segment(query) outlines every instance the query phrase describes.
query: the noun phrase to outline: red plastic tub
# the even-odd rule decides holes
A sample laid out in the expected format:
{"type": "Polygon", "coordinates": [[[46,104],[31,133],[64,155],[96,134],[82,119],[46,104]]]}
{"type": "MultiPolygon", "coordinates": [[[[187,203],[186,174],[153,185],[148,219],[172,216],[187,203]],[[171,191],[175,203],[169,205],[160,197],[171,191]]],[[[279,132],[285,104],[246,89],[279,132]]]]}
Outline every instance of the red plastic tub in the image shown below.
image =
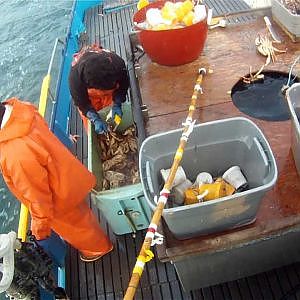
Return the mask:
{"type": "MultiPolygon", "coordinates": [[[[198,58],[203,49],[207,36],[208,28],[206,19],[202,21],[187,27],[175,29],[157,31],[149,30],[144,30],[136,27],[137,32],[141,45],[143,46],[144,50],[151,59],[153,61],[159,64],[164,65],[173,66],[185,64],[193,61],[198,58]]],[[[146,17],[146,11],[151,8],[162,8],[166,1],[158,1],[148,5],[134,14],[133,19],[133,23],[139,23],[144,22],[146,17]]]]}

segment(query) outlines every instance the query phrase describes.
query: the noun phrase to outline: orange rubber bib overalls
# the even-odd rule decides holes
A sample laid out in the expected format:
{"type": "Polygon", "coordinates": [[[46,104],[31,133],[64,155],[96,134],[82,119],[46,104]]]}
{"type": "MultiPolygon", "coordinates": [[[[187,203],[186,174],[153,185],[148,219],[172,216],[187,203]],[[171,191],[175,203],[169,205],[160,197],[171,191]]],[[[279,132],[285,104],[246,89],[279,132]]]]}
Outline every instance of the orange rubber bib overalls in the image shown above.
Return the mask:
{"type": "Polygon", "coordinates": [[[47,124],[32,104],[20,101],[16,98],[11,98],[4,103],[12,107],[11,117],[0,131],[0,165],[3,178],[10,190],[29,210],[31,214],[31,229],[37,239],[46,239],[50,234],[52,229],[84,255],[89,256],[104,254],[112,248],[112,244],[104,231],[100,228],[99,223],[86,202],[85,198],[96,182],[95,176],[91,173],[87,169],[59,140],[49,129],[47,124]]]}
{"type": "MultiPolygon", "coordinates": [[[[113,101],[113,92],[118,88],[118,84],[114,89],[108,90],[103,90],[99,89],[91,88],[88,89],[88,93],[89,99],[93,108],[97,111],[98,111],[104,108],[112,105],[113,101]]],[[[76,53],[73,57],[72,66],[75,66],[83,55],[88,52],[102,53],[104,51],[108,51],[96,45],[91,45],[93,46],[87,46],[83,48],[80,52],[76,53]]],[[[88,126],[87,127],[88,122],[88,118],[82,114],[83,113],[79,110],[78,110],[83,121],[84,126],[87,132],[88,126]]]]}

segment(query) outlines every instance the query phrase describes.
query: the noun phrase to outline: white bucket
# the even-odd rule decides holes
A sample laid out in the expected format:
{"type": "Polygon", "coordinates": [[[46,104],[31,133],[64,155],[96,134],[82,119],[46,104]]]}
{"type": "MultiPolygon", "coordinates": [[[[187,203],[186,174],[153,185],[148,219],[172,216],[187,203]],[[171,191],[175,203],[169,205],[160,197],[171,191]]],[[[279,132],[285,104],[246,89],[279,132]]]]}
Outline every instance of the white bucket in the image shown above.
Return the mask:
{"type": "Polygon", "coordinates": [[[192,182],[189,180],[187,179],[175,187],[174,188],[174,203],[178,205],[183,205],[184,201],[184,194],[185,190],[191,187],[192,186],[192,182]]]}
{"type": "Polygon", "coordinates": [[[234,166],[230,168],[223,174],[222,178],[226,181],[226,182],[230,184],[237,190],[243,188],[247,186],[247,181],[242,172],[239,166],[234,166]]]}
{"type": "MultiPolygon", "coordinates": [[[[186,180],[186,175],[184,169],[180,166],[179,166],[176,173],[172,186],[173,187],[174,187],[183,182],[186,180]]],[[[165,183],[167,179],[170,172],[170,169],[161,169],[160,172],[163,178],[163,179],[165,183]]]]}
{"type": "Polygon", "coordinates": [[[194,184],[195,187],[197,187],[201,184],[209,184],[213,183],[213,178],[211,174],[207,172],[202,172],[198,174],[194,184]]]}

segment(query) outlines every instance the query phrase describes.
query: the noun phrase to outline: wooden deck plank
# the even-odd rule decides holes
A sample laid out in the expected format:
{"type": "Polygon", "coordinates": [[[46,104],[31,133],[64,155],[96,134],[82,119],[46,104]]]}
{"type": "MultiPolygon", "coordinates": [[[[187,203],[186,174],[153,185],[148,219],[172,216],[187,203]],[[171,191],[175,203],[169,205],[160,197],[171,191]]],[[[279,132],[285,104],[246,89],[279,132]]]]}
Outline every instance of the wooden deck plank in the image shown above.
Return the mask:
{"type": "Polygon", "coordinates": [[[199,300],[199,299],[193,297],[193,293],[191,292],[186,292],[183,290],[181,284],[180,286],[180,281],[179,283],[178,281],[181,292],[181,294],[182,298],[179,297],[178,299],[186,300],[190,300],[194,299],[199,300]]]}
{"type": "Polygon", "coordinates": [[[174,266],[171,264],[166,264],[166,269],[168,281],[177,281],[178,279],[174,266]]]}
{"type": "MultiPolygon", "coordinates": [[[[73,262],[78,266],[78,299],[89,299],[90,295],[91,297],[95,296],[95,282],[92,277],[87,276],[87,270],[92,270],[92,273],[94,273],[94,268],[92,264],[88,265],[81,261],[78,255],[76,255],[77,262],[73,262]]],[[[76,149],[76,153],[78,158],[85,163],[86,155],[86,147],[83,145],[87,142],[85,130],[83,130],[82,121],[76,108],[72,107],[73,120],[75,121],[74,133],[79,135],[78,141],[74,145],[76,149]]],[[[90,203],[90,197],[86,200],[90,203]]]]}
{"type": "Polygon", "coordinates": [[[255,276],[251,276],[247,278],[248,285],[253,299],[262,299],[263,296],[262,295],[260,287],[258,283],[257,277],[255,276]]]}
{"type": "Polygon", "coordinates": [[[129,34],[132,30],[132,27],[128,28],[128,24],[126,20],[127,20],[126,17],[127,16],[126,11],[122,10],[120,15],[122,22],[123,37],[124,43],[124,47],[127,49],[129,49],[129,39],[128,32],[129,34]]]}
{"type": "Polygon", "coordinates": [[[116,53],[122,57],[124,57],[124,53],[122,53],[122,49],[121,45],[123,45],[123,42],[120,41],[121,31],[118,20],[117,19],[117,15],[116,13],[112,13],[111,16],[111,22],[110,26],[111,26],[115,33],[114,43],[115,51],[116,53]]]}
{"type": "Polygon", "coordinates": [[[167,277],[165,264],[161,262],[158,260],[156,260],[156,265],[158,277],[159,282],[162,282],[163,283],[168,281],[167,277]]]}
{"type": "Polygon", "coordinates": [[[69,280],[67,280],[68,286],[67,284],[67,289],[72,292],[67,293],[71,295],[71,299],[79,299],[79,281],[78,262],[78,255],[76,250],[70,247],[71,249],[69,250],[70,256],[72,259],[69,266],[70,268],[67,272],[69,271],[69,280]]]}
{"type": "Polygon", "coordinates": [[[249,288],[248,283],[246,278],[244,278],[237,280],[237,282],[239,287],[239,291],[240,290],[243,297],[243,300],[252,299],[251,292],[249,288]]]}
{"type": "Polygon", "coordinates": [[[115,297],[114,293],[105,293],[105,299],[108,300],[114,300],[115,298],[115,297]]]}
{"type": "Polygon", "coordinates": [[[259,286],[260,284],[260,289],[262,293],[263,297],[263,299],[270,299],[270,300],[274,299],[274,295],[272,293],[272,289],[271,291],[270,285],[268,281],[265,273],[261,273],[256,275],[258,280],[259,286]]]}
{"type": "Polygon", "coordinates": [[[158,279],[157,271],[155,262],[154,260],[150,260],[152,261],[148,262],[146,267],[148,272],[149,280],[150,285],[154,285],[158,283],[159,282],[158,279]]]}
{"type": "Polygon", "coordinates": [[[202,291],[203,299],[206,300],[211,300],[215,299],[213,297],[212,291],[210,287],[205,287],[207,288],[203,288],[202,291]]]}
{"type": "Polygon", "coordinates": [[[96,292],[97,296],[106,294],[105,293],[104,281],[103,270],[103,263],[102,261],[99,261],[95,262],[95,277],[96,287],[96,292]]]}
{"type": "Polygon", "coordinates": [[[202,290],[198,290],[192,291],[192,298],[195,299],[199,300],[203,300],[205,299],[203,295],[203,290],[201,289],[202,290]]]}
{"type": "Polygon", "coordinates": [[[170,288],[171,292],[171,299],[182,299],[182,296],[180,286],[180,282],[179,284],[178,280],[171,280],[173,281],[169,281],[170,288]]]}
{"type": "Polygon", "coordinates": [[[135,294],[135,298],[138,299],[142,300],[143,299],[143,295],[141,289],[139,288],[138,287],[135,294]]]}
{"type": "Polygon", "coordinates": [[[87,289],[88,299],[91,299],[96,298],[96,287],[97,281],[96,283],[94,275],[95,273],[95,264],[86,264],[86,270],[87,274],[91,274],[89,275],[91,276],[87,275],[87,289]]]}
{"type": "Polygon", "coordinates": [[[102,15],[99,19],[99,41],[100,45],[104,46],[105,44],[105,37],[104,22],[104,15],[102,15]]]}
{"type": "Polygon", "coordinates": [[[113,241],[115,248],[115,249],[111,254],[112,275],[113,288],[114,292],[118,292],[123,291],[121,273],[121,269],[119,257],[120,255],[119,251],[118,242],[116,239],[115,241],[113,241]]]}
{"type": "Polygon", "coordinates": [[[166,283],[162,283],[161,286],[161,291],[162,299],[169,299],[173,298],[171,296],[171,292],[170,287],[168,282],[164,282],[166,283]]]}
{"type": "Polygon", "coordinates": [[[153,299],[151,288],[150,286],[146,287],[143,287],[141,290],[143,299],[153,299]]]}
{"type": "Polygon", "coordinates": [[[113,24],[113,16],[117,15],[115,14],[117,13],[111,13],[109,18],[109,24],[111,32],[110,36],[111,38],[111,43],[115,52],[120,55],[119,44],[119,33],[118,28],[115,28],[113,24]]]}
{"type": "Polygon", "coordinates": [[[151,299],[156,299],[158,300],[162,299],[160,286],[156,284],[157,285],[151,285],[151,289],[152,295],[153,298],[151,299]]]}
{"type": "Polygon", "coordinates": [[[122,58],[126,61],[127,59],[126,54],[126,50],[128,46],[128,32],[124,27],[124,20],[117,15],[115,15],[115,19],[118,24],[119,28],[119,38],[120,54],[122,58]]]}
{"type": "Polygon", "coordinates": [[[94,17],[95,19],[94,18],[95,25],[94,23],[95,31],[95,37],[94,39],[96,44],[100,45],[100,40],[101,42],[100,35],[100,26],[101,20],[100,20],[102,17],[101,10],[99,6],[96,7],[96,12],[94,17]]]}
{"type": "Polygon", "coordinates": [[[214,299],[222,299],[226,298],[224,296],[223,290],[221,285],[218,285],[211,287],[211,289],[213,296],[214,299]]]}
{"type": "Polygon", "coordinates": [[[116,48],[115,43],[116,38],[118,35],[114,28],[113,30],[112,23],[112,17],[113,13],[109,13],[107,16],[107,24],[109,31],[109,49],[115,51],[116,53],[116,48]]]}
{"type": "Polygon", "coordinates": [[[91,15],[90,20],[90,34],[93,38],[93,43],[95,42],[96,36],[95,32],[96,28],[95,24],[96,24],[95,20],[97,13],[97,8],[95,7],[90,10],[91,15]]]}
{"type": "Polygon", "coordinates": [[[224,299],[231,299],[231,296],[229,288],[227,284],[225,282],[224,284],[220,284],[220,286],[221,286],[224,297],[224,299]]]}
{"type": "Polygon", "coordinates": [[[296,290],[295,293],[297,300],[299,300],[300,298],[300,273],[298,273],[298,270],[297,272],[299,264],[294,264],[292,265],[291,266],[293,270],[294,270],[296,274],[298,279],[298,283],[294,285],[294,288],[292,288],[296,290]]]}
{"type": "Polygon", "coordinates": [[[105,288],[105,293],[109,293],[113,294],[114,292],[114,287],[112,269],[112,264],[111,259],[112,253],[109,254],[104,256],[102,260],[103,262],[103,272],[105,288]]]}
{"type": "MultiPolygon", "coordinates": [[[[68,252],[66,264],[66,290],[68,294],[73,299],[78,299],[79,297],[79,291],[78,284],[79,280],[78,275],[78,262],[77,251],[73,248],[70,246],[68,246],[68,252]]],[[[76,132],[76,122],[72,122],[70,126],[70,132],[71,134],[76,132]]],[[[72,109],[71,111],[71,117],[72,121],[74,118],[74,114],[72,109]]],[[[73,150],[76,154],[76,147],[75,146],[73,150]]]]}
{"type": "Polygon", "coordinates": [[[105,48],[109,48],[110,46],[110,36],[108,24],[108,19],[105,14],[105,16],[103,18],[103,24],[104,34],[105,32],[104,39],[100,42],[103,43],[103,47],[105,48]]]}
{"type": "Polygon", "coordinates": [[[113,289],[114,293],[118,293],[118,294],[123,291],[122,284],[121,270],[120,257],[121,256],[119,244],[120,242],[118,236],[115,235],[112,231],[109,226],[107,226],[108,230],[108,234],[112,243],[114,244],[114,249],[110,254],[111,274],[113,289]]]}
{"type": "Polygon", "coordinates": [[[120,264],[121,280],[122,288],[123,292],[125,290],[128,284],[129,280],[129,268],[127,255],[127,251],[125,237],[123,236],[118,238],[118,245],[120,264]]]}
{"type": "MultiPolygon", "coordinates": [[[[90,10],[92,9],[88,10],[86,12],[85,11],[84,22],[86,29],[87,32],[91,33],[91,22],[92,14],[92,10],[90,10]]],[[[89,36],[92,37],[92,35],[89,36]]]]}
{"type": "Polygon", "coordinates": [[[79,260],[78,269],[78,274],[80,279],[79,282],[79,299],[88,299],[88,283],[89,277],[87,276],[86,269],[86,263],[83,262],[79,260]]]}
{"type": "Polygon", "coordinates": [[[281,289],[280,287],[280,283],[275,272],[274,271],[270,271],[265,273],[266,274],[271,287],[272,293],[273,294],[275,299],[279,299],[281,298],[283,294],[281,289]]]}
{"type": "Polygon", "coordinates": [[[242,296],[241,296],[237,281],[230,281],[232,282],[228,282],[227,285],[229,291],[231,296],[231,299],[238,300],[243,300],[242,296]]]}
{"type": "MultiPolygon", "coordinates": [[[[291,265],[289,265],[283,268],[285,271],[289,281],[291,289],[292,289],[300,283],[299,278],[293,266],[291,265]]],[[[297,299],[296,295],[295,298],[296,299],[297,299]]]]}
{"type": "MultiPolygon", "coordinates": [[[[285,291],[289,291],[293,288],[292,287],[287,277],[285,270],[285,268],[279,268],[281,269],[276,269],[276,272],[278,279],[283,295],[287,292],[285,291]]],[[[292,298],[294,298],[293,296],[292,298]]]]}

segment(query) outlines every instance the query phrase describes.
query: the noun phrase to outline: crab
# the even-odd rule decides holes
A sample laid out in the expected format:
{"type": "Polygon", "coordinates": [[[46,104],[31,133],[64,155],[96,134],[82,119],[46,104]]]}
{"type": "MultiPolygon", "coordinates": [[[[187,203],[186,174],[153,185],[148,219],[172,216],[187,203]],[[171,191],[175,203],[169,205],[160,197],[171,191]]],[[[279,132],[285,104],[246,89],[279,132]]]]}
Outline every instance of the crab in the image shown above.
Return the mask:
{"type": "Polygon", "coordinates": [[[113,131],[109,131],[106,136],[99,136],[99,144],[101,151],[102,166],[104,173],[104,177],[102,185],[103,190],[114,188],[119,186],[134,183],[140,182],[138,171],[137,162],[136,156],[138,148],[137,141],[135,134],[135,126],[130,126],[125,132],[121,134],[113,131]]]}
{"type": "Polygon", "coordinates": [[[268,65],[271,61],[274,62],[276,61],[276,53],[284,53],[287,51],[285,50],[281,50],[275,47],[274,48],[273,41],[269,39],[267,35],[263,35],[259,34],[258,35],[255,40],[255,44],[259,53],[267,57],[265,65],[268,65]]]}
{"type": "Polygon", "coordinates": [[[276,62],[276,53],[284,53],[287,51],[285,50],[281,50],[273,46],[273,41],[265,34],[258,34],[258,35],[255,40],[255,44],[258,52],[262,55],[266,57],[266,61],[265,62],[257,72],[253,75],[252,72],[252,68],[250,65],[249,70],[249,77],[242,77],[243,81],[243,82],[248,84],[255,81],[260,80],[264,78],[264,74],[261,74],[264,68],[272,62],[276,62]]]}

